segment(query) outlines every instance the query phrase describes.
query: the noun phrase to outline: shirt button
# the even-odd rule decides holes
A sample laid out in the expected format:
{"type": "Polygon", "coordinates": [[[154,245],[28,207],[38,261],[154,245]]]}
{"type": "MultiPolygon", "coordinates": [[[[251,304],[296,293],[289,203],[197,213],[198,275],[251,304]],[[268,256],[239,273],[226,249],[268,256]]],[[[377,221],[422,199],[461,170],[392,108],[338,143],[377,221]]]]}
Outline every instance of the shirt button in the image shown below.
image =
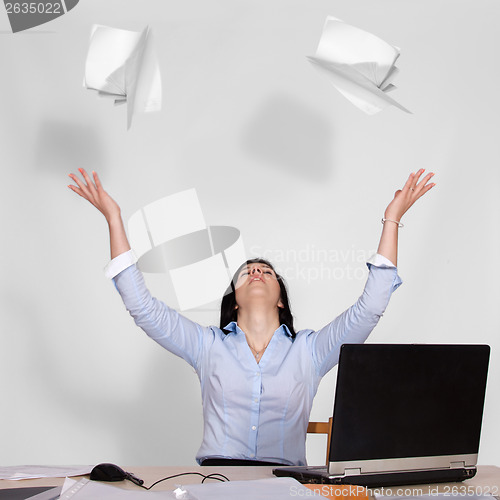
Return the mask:
{"type": "Polygon", "coordinates": [[[256,431],[254,430],[256,430],[256,426],[252,426],[252,430],[256,431]]]}
{"type": "Polygon", "coordinates": [[[259,399],[257,398],[255,398],[254,401],[256,403],[258,403],[259,399]]]}
{"type": "Polygon", "coordinates": [[[250,454],[251,459],[252,458],[255,458],[255,454],[251,453],[253,454],[250,454]]]}

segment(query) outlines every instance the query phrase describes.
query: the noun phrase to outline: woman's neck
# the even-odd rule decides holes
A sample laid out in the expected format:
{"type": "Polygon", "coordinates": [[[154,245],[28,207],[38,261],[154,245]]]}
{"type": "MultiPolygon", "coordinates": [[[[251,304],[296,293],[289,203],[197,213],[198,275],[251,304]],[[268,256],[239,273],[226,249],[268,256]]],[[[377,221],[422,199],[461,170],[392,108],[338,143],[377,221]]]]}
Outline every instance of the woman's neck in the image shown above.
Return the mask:
{"type": "Polygon", "coordinates": [[[258,351],[266,347],[277,328],[280,326],[279,315],[277,310],[252,310],[250,311],[238,309],[238,315],[237,320],[239,328],[247,335],[247,340],[251,345],[252,348],[258,351]]]}

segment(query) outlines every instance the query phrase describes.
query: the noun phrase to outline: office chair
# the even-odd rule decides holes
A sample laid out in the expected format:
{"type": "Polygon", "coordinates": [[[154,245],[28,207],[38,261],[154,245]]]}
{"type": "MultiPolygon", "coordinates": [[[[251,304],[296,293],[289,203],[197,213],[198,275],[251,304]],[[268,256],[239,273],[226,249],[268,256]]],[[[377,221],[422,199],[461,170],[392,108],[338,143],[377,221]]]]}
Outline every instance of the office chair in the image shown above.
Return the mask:
{"type": "Polygon", "coordinates": [[[328,465],[329,459],[329,454],[331,435],[332,421],[332,417],[330,417],[328,422],[309,422],[307,430],[307,433],[322,434],[327,434],[326,460],[326,465],[328,465]]]}

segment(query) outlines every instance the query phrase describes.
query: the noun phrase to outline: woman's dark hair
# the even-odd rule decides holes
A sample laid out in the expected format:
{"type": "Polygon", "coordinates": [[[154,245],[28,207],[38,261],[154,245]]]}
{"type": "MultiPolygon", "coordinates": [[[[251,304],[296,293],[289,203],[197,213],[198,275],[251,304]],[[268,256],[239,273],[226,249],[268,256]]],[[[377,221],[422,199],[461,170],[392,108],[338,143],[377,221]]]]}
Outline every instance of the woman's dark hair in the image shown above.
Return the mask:
{"type": "Polygon", "coordinates": [[[281,301],[284,306],[278,308],[280,324],[287,325],[293,339],[296,335],[293,325],[293,318],[290,307],[286,286],[283,279],[274,269],[271,263],[264,259],[256,258],[247,261],[240,266],[234,276],[222,300],[221,307],[220,324],[220,328],[223,329],[232,321],[237,321],[237,316],[235,288],[234,284],[237,282],[238,275],[243,267],[250,264],[258,263],[267,265],[275,272],[281,291],[281,301]]]}

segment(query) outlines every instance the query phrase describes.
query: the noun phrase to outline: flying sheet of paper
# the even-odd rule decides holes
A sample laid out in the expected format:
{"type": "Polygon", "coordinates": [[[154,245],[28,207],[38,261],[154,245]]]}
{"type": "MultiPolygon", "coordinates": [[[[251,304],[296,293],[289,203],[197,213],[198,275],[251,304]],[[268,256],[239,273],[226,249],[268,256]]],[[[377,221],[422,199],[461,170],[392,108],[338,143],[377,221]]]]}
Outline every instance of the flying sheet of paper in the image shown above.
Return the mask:
{"type": "Polygon", "coordinates": [[[161,81],[158,63],[154,50],[151,32],[147,26],[142,32],[131,31],[104,26],[94,25],[92,30],[85,68],[84,86],[88,89],[97,91],[98,95],[114,99],[116,104],[122,104],[127,103],[127,128],[130,128],[134,115],[140,112],[160,111],[161,107],[161,81]]]}
{"type": "Polygon", "coordinates": [[[41,478],[53,478],[84,475],[89,474],[94,466],[53,466],[31,465],[24,465],[22,466],[6,466],[0,467],[0,479],[11,480],[17,480],[41,478]]]}
{"type": "Polygon", "coordinates": [[[391,104],[406,112],[410,112],[386,94],[397,87],[391,83],[398,72],[395,63],[400,54],[400,50],[370,33],[345,23],[337,18],[329,16],[326,20],[318,47],[314,57],[307,57],[311,63],[327,76],[333,85],[349,100],[359,108],[368,114],[375,114],[391,104]]]}

